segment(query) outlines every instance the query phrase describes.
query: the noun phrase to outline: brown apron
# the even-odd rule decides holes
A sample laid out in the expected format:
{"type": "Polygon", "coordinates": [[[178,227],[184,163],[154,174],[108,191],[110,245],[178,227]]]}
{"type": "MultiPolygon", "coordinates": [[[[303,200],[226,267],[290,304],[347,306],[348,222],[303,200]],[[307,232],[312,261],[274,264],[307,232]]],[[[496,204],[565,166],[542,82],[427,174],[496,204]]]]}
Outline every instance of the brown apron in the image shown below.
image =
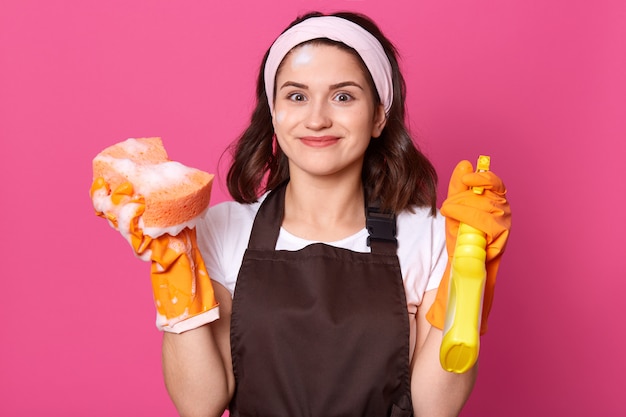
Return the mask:
{"type": "Polygon", "coordinates": [[[276,251],[275,246],[283,219],[285,188],[284,184],[269,194],[256,215],[250,239],[239,274],[234,294],[231,328],[231,348],[236,387],[229,411],[232,417],[411,417],[409,361],[409,327],[404,288],[397,256],[395,240],[371,242],[372,253],[359,253],[319,243],[313,244],[297,251],[276,251]]]}

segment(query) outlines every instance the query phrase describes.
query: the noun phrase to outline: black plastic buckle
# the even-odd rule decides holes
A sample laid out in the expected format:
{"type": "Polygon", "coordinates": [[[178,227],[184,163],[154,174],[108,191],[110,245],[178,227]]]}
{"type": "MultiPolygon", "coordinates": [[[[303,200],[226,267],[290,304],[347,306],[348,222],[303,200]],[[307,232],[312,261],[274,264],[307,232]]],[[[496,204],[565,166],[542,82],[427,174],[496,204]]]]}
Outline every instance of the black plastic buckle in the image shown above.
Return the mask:
{"type": "Polygon", "coordinates": [[[381,212],[379,208],[377,207],[368,206],[366,210],[366,225],[369,235],[367,239],[367,245],[371,247],[371,241],[382,241],[397,244],[396,235],[396,218],[395,214],[381,212]]]}

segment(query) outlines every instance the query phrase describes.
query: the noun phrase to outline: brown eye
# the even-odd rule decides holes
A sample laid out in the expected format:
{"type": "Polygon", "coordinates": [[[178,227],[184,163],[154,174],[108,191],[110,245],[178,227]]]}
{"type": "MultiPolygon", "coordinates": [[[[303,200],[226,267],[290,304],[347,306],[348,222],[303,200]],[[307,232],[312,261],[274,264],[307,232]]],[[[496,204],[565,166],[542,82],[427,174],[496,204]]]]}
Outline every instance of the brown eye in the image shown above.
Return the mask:
{"type": "Polygon", "coordinates": [[[350,94],[346,93],[340,93],[335,96],[335,100],[341,102],[348,102],[352,100],[353,100],[353,98],[350,94]]]}
{"type": "Polygon", "coordinates": [[[303,94],[299,93],[293,93],[288,95],[288,99],[292,101],[299,102],[305,101],[306,99],[306,98],[303,94]]]}

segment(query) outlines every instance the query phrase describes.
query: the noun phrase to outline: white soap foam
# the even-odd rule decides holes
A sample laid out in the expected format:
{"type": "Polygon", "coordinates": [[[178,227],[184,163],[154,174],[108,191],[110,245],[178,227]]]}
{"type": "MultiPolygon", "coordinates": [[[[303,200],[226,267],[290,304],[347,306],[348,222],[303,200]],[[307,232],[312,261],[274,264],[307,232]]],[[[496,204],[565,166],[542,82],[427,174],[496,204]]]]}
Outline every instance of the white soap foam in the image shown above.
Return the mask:
{"type": "Polygon", "coordinates": [[[173,236],[177,235],[186,228],[193,229],[196,225],[199,219],[203,217],[206,212],[207,208],[202,213],[195,217],[183,223],[167,227],[145,227],[140,222],[140,227],[141,227],[145,235],[156,238],[165,234],[169,234],[173,236]]]}
{"type": "Polygon", "coordinates": [[[130,138],[118,144],[120,147],[130,154],[138,154],[146,152],[150,149],[150,145],[144,142],[138,140],[134,138],[130,138]]]}
{"type": "Polygon", "coordinates": [[[113,204],[105,188],[101,188],[96,190],[95,190],[92,197],[92,201],[94,208],[97,212],[103,213],[107,213],[111,211],[113,204]]]}
{"type": "Polygon", "coordinates": [[[296,50],[292,60],[291,65],[292,69],[296,69],[300,67],[308,65],[312,61],[314,54],[311,44],[307,44],[302,46],[296,50]]]}
{"type": "Polygon", "coordinates": [[[137,164],[129,159],[109,157],[105,155],[97,156],[97,160],[109,164],[116,171],[129,180],[134,186],[137,193],[143,195],[147,195],[153,192],[181,185],[191,183],[190,175],[197,171],[176,161],[170,161],[154,164],[137,164]]]}

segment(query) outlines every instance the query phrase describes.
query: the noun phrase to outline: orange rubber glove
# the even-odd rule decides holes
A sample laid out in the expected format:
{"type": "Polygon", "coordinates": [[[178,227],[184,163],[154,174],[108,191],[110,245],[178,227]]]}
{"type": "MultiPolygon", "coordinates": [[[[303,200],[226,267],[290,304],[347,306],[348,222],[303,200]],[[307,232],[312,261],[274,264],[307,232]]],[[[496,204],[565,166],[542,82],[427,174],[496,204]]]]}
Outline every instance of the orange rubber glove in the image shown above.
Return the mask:
{"type": "Polygon", "coordinates": [[[211,281],[196,243],[195,229],[185,228],[175,236],[164,234],[154,238],[144,234],[140,226],[142,215],[145,209],[144,197],[135,195],[132,184],[123,183],[112,192],[103,178],[96,178],[91,187],[90,194],[97,215],[108,220],[110,225],[121,233],[130,244],[138,258],[151,262],[151,278],[157,315],[156,325],[159,330],[175,333],[180,333],[195,328],[219,318],[218,304],[215,298],[211,281]]]}
{"type": "Polygon", "coordinates": [[[455,248],[460,221],[486,233],[487,246],[486,251],[486,279],[482,311],[481,334],[486,333],[488,325],[488,318],[492,305],[497,273],[501,258],[505,250],[511,226],[511,211],[510,206],[505,197],[506,189],[501,179],[492,172],[474,172],[472,165],[469,161],[464,160],[457,164],[451,177],[448,190],[448,196],[441,208],[441,212],[446,218],[446,246],[449,258],[448,263],[434,302],[427,314],[428,321],[437,328],[443,329],[445,321],[451,263],[455,248]],[[484,194],[477,194],[472,191],[471,187],[484,187],[484,194]]]}

